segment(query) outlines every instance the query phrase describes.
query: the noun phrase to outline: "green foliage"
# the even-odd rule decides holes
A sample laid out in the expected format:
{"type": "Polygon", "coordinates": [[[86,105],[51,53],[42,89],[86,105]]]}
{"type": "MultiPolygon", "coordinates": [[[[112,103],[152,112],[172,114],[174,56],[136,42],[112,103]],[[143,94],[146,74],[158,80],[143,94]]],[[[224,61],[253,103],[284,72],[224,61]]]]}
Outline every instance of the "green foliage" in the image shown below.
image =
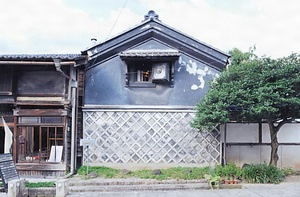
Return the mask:
{"type": "MultiPolygon", "coordinates": [[[[111,178],[115,177],[119,174],[119,170],[107,167],[101,166],[90,166],[89,169],[89,173],[94,172],[96,172],[99,177],[107,178],[111,178]]],[[[81,166],[77,171],[78,174],[81,175],[86,175],[87,166],[81,166]]]]}
{"type": "Polygon", "coordinates": [[[268,165],[265,163],[263,164],[253,164],[243,168],[242,173],[242,178],[250,183],[273,183],[277,184],[281,182],[282,181],[284,177],[284,173],[279,169],[276,167],[272,165],[268,165]]]}
{"type": "Polygon", "coordinates": [[[285,176],[292,175],[296,174],[296,172],[294,172],[294,170],[290,167],[286,167],[281,170],[285,176]]]}
{"type": "Polygon", "coordinates": [[[195,128],[202,130],[212,130],[214,126],[226,123],[232,121],[247,123],[264,121],[268,123],[272,140],[271,143],[272,144],[270,164],[277,165],[278,158],[277,151],[277,133],[284,124],[300,117],[300,55],[296,54],[277,59],[272,59],[268,57],[257,57],[252,51],[245,53],[235,49],[231,51],[232,61],[226,70],[222,71],[219,77],[215,81],[211,82],[210,87],[206,95],[197,106],[196,111],[196,115],[191,125],[195,128]]]}
{"type": "Polygon", "coordinates": [[[55,182],[51,181],[49,182],[26,182],[25,185],[26,187],[31,188],[47,187],[55,187],[55,182]]]}
{"type": "Polygon", "coordinates": [[[173,167],[175,168],[161,169],[162,174],[158,175],[154,175],[152,174],[152,170],[142,170],[134,171],[130,174],[128,175],[130,176],[138,178],[153,179],[161,180],[174,179],[180,179],[187,180],[200,179],[204,178],[204,175],[209,173],[209,168],[207,167],[203,168],[199,168],[193,167],[195,168],[179,167],[173,167]]]}
{"type": "Polygon", "coordinates": [[[217,165],[214,170],[213,173],[222,177],[226,177],[224,178],[229,179],[235,177],[240,177],[241,175],[241,169],[234,164],[232,163],[228,163],[228,164],[224,166],[220,165],[217,165]]]}
{"type": "MultiPolygon", "coordinates": [[[[204,178],[204,175],[209,173],[210,172],[208,167],[202,168],[193,167],[195,168],[179,167],[177,167],[165,169],[161,169],[162,174],[158,175],[154,175],[151,170],[142,170],[132,171],[131,173],[127,174],[120,174],[120,171],[115,169],[101,166],[92,166],[94,167],[89,167],[89,173],[94,172],[96,172],[99,177],[110,178],[126,178],[131,177],[147,179],[155,179],[159,180],[174,179],[183,179],[185,180],[200,179],[204,178]]],[[[77,173],[85,177],[86,175],[86,166],[83,166],[78,169],[77,173]]]]}
{"type": "Polygon", "coordinates": [[[223,70],[218,78],[210,84],[210,88],[206,95],[197,106],[197,111],[196,116],[192,124],[193,127],[201,129],[210,129],[216,125],[225,123],[231,120],[242,122],[256,122],[263,119],[273,122],[281,119],[285,120],[300,117],[300,55],[294,54],[287,57],[276,59],[272,59],[268,57],[257,57],[252,51],[244,53],[235,48],[231,53],[232,57],[232,61],[227,70],[223,70]]]}
{"type": "MultiPolygon", "coordinates": [[[[282,181],[284,177],[284,173],[276,167],[265,164],[260,164],[250,165],[242,169],[233,164],[234,163],[229,163],[224,166],[218,165],[212,170],[209,169],[209,167],[199,168],[195,167],[191,168],[185,167],[177,167],[165,169],[161,169],[162,173],[158,175],[154,175],[151,170],[141,170],[133,171],[128,174],[120,174],[120,171],[115,169],[101,166],[94,166],[89,168],[89,173],[96,172],[100,176],[106,178],[132,178],[130,177],[146,179],[167,180],[171,179],[192,180],[207,178],[211,179],[216,178],[222,177],[227,179],[231,179],[234,177],[238,178],[242,178],[251,183],[278,183],[282,181]]],[[[84,177],[86,172],[86,167],[84,166],[78,169],[78,174],[84,177]]],[[[47,183],[42,182],[38,183],[30,183],[32,186],[30,187],[46,187],[43,184],[47,185],[47,183]]],[[[54,181],[52,183],[48,185],[54,185],[54,181]]]]}

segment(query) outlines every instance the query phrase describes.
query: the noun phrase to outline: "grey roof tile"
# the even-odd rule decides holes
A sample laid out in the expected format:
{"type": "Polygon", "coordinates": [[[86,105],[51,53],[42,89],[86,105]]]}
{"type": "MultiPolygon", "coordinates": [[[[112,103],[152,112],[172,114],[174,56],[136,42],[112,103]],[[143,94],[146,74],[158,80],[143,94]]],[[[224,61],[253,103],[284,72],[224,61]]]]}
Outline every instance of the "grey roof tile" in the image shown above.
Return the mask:
{"type": "Polygon", "coordinates": [[[127,51],[124,51],[118,54],[122,57],[165,57],[178,56],[180,55],[179,51],[175,50],[131,50],[127,51]]]}
{"type": "Polygon", "coordinates": [[[81,54],[0,54],[0,60],[41,60],[57,58],[65,60],[73,60],[81,56],[81,54]]]}

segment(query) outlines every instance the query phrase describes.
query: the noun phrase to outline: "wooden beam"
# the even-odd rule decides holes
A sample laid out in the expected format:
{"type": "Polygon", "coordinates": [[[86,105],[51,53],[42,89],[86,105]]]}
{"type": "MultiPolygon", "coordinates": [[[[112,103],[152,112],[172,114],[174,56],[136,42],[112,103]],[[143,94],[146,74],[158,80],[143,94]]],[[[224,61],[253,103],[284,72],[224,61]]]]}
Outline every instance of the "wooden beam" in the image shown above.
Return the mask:
{"type": "Polygon", "coordinates": [[[14,116],[66,116],[67,114],[67,110],[63,109],[17,109],[15,110],[14,111],[14,116]]]}
{"type": "MultiPolygon", "coordinates": [[[[22,65],[55,65],[54,62],[50,62],[36,61],[0,61],[0,66],[1,64],[3,65],[7,64],[22,65]]],[[[75,63],[75,61],[65,61],[67,62],[62,62],[59,64],[64,65],[74,65],[75,63]]]]}
{"type": "Polygon", "coordinates": [[[43,163],[45,164],[39,163],[16,163],[16,169],[24,171],[24,170],[29,171],[62,171],[66,170],[66,165],[57,163],[59,164],[43,163]]]}
{"type": "MultiPolygon", "coordinates": [[[[9,126],[7,127],[13,128],[14,127],[14,123],[7,123],[7,122],[5,123],[9,126]]],[[[0,127],[4,127],[4,124],[2,123],[0,123],[0,127]]]]}

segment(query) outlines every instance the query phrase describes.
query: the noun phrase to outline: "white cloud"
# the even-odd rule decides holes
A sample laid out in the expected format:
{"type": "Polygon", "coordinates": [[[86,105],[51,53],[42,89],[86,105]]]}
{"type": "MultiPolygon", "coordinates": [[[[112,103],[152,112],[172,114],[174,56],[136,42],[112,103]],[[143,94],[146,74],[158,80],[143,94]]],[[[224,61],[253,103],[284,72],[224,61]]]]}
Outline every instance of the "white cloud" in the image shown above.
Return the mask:
{"type": "MultiPolygon", "coordinates": [[[[249,5],[249,9],[244,12],[239,11],[227,10],[212,6],[203,1],[198,0],[182,1],[175,1],[171,3],[168,1],[153,0],[151,1],[143,0],[150,7],[154,7],[158,10],[161,20],[171,26],[199,40],[207,43],[224,51],[228,51],[234,47],[247,51],[252,46],[256,45],[258,55],[270,55],[274,57],[285,56],[293,52],[299,52],[300,32],[300,17],[300,2],[296,0],[283,1],[277,0],[258,0],[246,1],[249,5]]],[[[235,9],[248,9],[244,7],[242,8],[238,7],[235,9]]]]}
{"type": "MultiPolygon", "coordinates": [[[[51,53],[68,52],[65,50],[75,51],[79,52],[79,48],[74,49],[70,48],[75,45],[70,43],[76,43],[78,38],[82,42],[82,36],[86,37],[85,39],[89,40],[89,31],[93,29],[96,25],[95,21],[90,20],[87,14],[78,9],[71,9],[64,6],[60,0],[53,0],[49,1],[39,0],[28,0],[24,1],[20,0],[10,0],[3,4],[0,9],[1,16],[0,19],[0,26],[5,27],[1,33],[2,43],[4,39],[8,43],[10,43],[10,48],[9,53],[42,53],[47,52],[51,53]],[[70,44],[70,47],[66,45],[64,44],[70,44]]],[[[6,52],[6,49],[0,48],[0,52],[6,52]]]]}
{"type": "MultiPolygon", "coordinates": [[[[155,10],[162,22],[182,32],[219,49],[227,51],[235,47],[245,50],[255,45],[257,46],[257,53],[261,55],[266,54],[274,57],[285,56],[292,52],[299,52],[300,34],[300,2],[296,0],[246,0],[242,1],[230,0],[226,1],[212,0],[136,0],[136,5],[128,3],[112,30],[110,37],[129,29],[140,23],[144,16],[140,14],[143,9],[146,15],[148,10],[155,10]]],[[[88,12],[88,4],[84,5],[68,7],[62,0],[11,0],[2,2],[0,9],[0,24],[2,28],[0,40],[0,53],[77,53],[91,45],[90,38],[95,37],[100,41],[106,39],[121,10],[122,3],[111,7],[115,7],[105,17],[102,13],[101,7],[105,6],[101,0],[93,2],[100,3],[97,7],[99,14],[97,19],[95,10],[92,18],[88,12]]]]}
{"type": "Polygon", "coordinates": [[[100,33],[99,38],[103,40],[110,38],[127,30],[137,25],[141,22],[141,16],[137,15],[128,8],[123,9],[122,11],[120,7],[116,10],[112,10],[109,15],[108,19],[104,18],[100,18],[98,22],[98,23],[100,27],[104,27],[106,28],[101,28],[101,32],[100,33]]]}

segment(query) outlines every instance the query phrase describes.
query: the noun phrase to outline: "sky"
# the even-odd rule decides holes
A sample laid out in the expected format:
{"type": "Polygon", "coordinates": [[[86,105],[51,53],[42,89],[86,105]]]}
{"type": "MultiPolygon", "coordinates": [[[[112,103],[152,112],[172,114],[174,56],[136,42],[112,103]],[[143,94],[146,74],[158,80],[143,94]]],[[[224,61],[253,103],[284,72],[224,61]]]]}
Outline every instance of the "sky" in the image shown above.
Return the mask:
{"type": "Polygon", "coordinates": [[[94,44],[91,39],[96,37],[98,44],[133,27],[140,24],[149,10],[154,10],[159,16],[161,22],[183,33],[227,53],[235,47],[243,51],[248,51],[250,47],[256,47],[255,53],[261,56],[265,55],[275,58],[287,56],[294,52],[300,54],[300,0],[294,0],[1,0],[0,13],[0,54],[33,54],[56,53],[79,53],[94,44]]]}

